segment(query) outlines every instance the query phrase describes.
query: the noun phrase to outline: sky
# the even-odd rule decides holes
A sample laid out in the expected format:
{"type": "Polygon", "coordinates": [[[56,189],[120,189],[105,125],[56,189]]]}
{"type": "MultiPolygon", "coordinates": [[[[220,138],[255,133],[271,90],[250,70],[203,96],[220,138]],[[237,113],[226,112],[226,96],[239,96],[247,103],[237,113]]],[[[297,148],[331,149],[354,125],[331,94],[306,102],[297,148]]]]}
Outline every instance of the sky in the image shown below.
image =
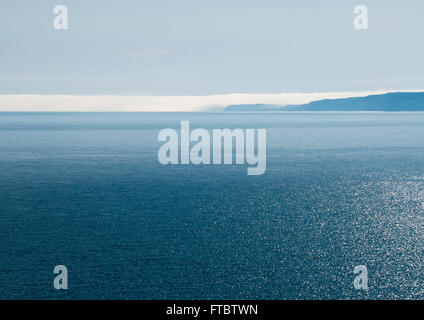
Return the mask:
{"type": "Polygon", "coordinates": [[[421,90],[424,86],[424,65],[421,60],[424,55],[424,0],[368,0],[274,1],[224,0],[134,1],[63,0],[49,1],[18,0],[0,2],[0,108],[17,106],[24,100],[30,106],[36,107],[34,97],[50,96],[59,105],[69,104],[68,96],[79,96],[81,105],[97,96],[99,105],[108,96],[128,97],[125,104],[141,97],[155,97],[162,99],[177,97],[202,97],[200,105],[233,102],[235,93],[242,103],[250,97],[277,98],[269,100],[282,104],[294,94],[304,94],[302,102],[309,100],[312,92],[321,94],[402,90],[421,90]],[[360,4],[367,6],[369,15],[368,30],[357,30],[353,27],[354,7],[360,4]],[[55,30],[53,7],[64,4],[68,9],[68,30],[55,30]]]}

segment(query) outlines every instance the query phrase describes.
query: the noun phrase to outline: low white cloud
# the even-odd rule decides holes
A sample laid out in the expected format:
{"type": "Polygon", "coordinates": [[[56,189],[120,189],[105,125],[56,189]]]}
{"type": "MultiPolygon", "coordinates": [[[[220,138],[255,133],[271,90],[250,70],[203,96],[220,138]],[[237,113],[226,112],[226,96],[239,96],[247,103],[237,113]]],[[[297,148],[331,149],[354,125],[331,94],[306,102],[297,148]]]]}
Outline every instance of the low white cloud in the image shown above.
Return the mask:
{"type": "MultiPolygon", "coordinates": [[[[197,96],[135,96],[101,95],[84,96],[72,95],[0,95],[0,111],[22,111],[81,112],[179,112],[202,111],[218,111],[229,105],[242,104],[273,104],[280,105],[309,103],[314,100],[364,96],[371,94],[381,94],[393,91],[384,91],[356,92],[338,92],[316,93],[291,93],[269,94],[229,94],[197,96]]],[[[420,90],[402,90],[411,92],[420,90]]]]}

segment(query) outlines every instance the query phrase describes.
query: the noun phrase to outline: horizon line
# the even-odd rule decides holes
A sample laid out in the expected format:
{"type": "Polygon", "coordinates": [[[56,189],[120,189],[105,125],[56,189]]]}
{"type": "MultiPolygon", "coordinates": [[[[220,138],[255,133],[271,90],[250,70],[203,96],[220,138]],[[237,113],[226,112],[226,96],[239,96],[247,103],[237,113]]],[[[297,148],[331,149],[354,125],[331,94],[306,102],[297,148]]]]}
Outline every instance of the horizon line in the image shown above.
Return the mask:
{"type": "Polygon", "coordinates": [[[391,90],[327,92],[305,93],[234,93],[226,94],[163,96],[145,95],[118,95],[114,94],[102,95],[36,94],[0,94],[0,112],[211,112],[224,111],[225,107],[232,105],[246,104],[287,105],[305,104],[316,100],[358,97],[362,97],[370,95],[383,94],[399,92],[424,92],[424,90],[410,89],[412,90],[391,90]]]}

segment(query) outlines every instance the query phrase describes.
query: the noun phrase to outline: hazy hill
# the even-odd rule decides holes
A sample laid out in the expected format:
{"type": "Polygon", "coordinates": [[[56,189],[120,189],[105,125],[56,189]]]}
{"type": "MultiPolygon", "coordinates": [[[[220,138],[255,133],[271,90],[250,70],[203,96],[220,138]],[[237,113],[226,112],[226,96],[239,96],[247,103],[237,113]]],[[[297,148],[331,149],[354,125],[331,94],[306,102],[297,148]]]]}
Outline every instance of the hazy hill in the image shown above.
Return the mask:
{"type": "Polygon", "coordinates": [[[424,92],[394,92],[396,93],[391,93],[376,95],[371,95],[363,97],[357,97],[334,99],[317,100],[307,104],[282,106],[272,105],[263,105],[259,104],[251,105],[245,105],[229,106],[224,110],[229,111],[424,111],[424,92]]]}

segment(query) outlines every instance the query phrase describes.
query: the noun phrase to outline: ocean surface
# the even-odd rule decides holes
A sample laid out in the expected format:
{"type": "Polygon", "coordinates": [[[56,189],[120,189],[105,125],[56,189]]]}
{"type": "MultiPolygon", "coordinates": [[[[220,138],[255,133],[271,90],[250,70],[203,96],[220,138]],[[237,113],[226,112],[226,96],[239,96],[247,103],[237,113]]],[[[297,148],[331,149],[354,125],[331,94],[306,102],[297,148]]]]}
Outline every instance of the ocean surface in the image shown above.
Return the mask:
{"type": "Polygon", "coordinates": [[[424,113],[11,113],[0,113],[0,298],[51,299],[372,299],[424,298],[424,113]],[[157,141],[159,131],[167,127],[179,130],[180,120],[189,120],[191,128],[267,128],[267,170],[263,176],[247,176],[247,165],[161,165],[156,156],[162,143],[157,141]],[[369,291],[353,289],[354,269],[356,265],[367,265],[369,279],[369,291]],[[53,268],[57,265],[66,265],[69,272],[69,290],[55,290],[53,268]]]}

